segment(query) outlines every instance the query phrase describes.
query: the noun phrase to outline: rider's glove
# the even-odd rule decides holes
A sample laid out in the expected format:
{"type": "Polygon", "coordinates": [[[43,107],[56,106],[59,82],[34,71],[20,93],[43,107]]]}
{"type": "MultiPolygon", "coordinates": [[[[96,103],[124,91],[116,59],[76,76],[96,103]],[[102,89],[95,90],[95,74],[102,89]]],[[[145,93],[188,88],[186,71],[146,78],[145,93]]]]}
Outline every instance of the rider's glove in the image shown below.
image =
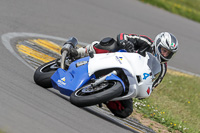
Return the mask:
{"type": "Polygon", "coordinates": [[[61,54],[62,54],[64,50],[68,51],[68,55],[71,57],[75,57],[74,58],[78,56],[78,52],[77,49],[72,47],[71,44],[64,44],[61,50],[61,54]]]}
{"type": "Polygon", "coordinates": [[[78,52],[76,48],[72,48],[69,50],[70,56],[70,57],[74,57],[74,58],[78,56],[78,52]]]}
{"type": "Polygon", "coordinates": [[[62,55],[63,51],[69,51],[72,47],[72,45],[67,43],[65,44],[64,44],[61,50],[61,53],[62,55]]]}
{"type": "Polygon", "coordinates": [[[121,40],[123,41],[120,41],[120,45],[128,52],[135,52],[135,48],[133,43],[129,41],[125,40],[121,40]]]}

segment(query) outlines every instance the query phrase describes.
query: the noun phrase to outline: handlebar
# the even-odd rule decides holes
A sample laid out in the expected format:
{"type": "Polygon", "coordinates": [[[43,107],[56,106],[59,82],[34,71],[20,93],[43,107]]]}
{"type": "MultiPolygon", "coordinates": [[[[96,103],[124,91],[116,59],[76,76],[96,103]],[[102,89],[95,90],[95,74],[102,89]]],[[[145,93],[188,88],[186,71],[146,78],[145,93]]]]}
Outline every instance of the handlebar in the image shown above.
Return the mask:
{"type": "Polygon", "coordinates": [[[78,43],[78,41],[75,37],[71,37],[64,45],[61,51],[62,56],[61,59],[61,68],[64,69],[65,69],[65,60],[69,53],[71,48],[75,48],[78,43]]]}
{"type": "Polygon", "coordinates": [[[65,49],[62,53],[61,60],[61,68],[65,70],[65,60],[68,53],[67,49],[66,51],[65,49]]]}

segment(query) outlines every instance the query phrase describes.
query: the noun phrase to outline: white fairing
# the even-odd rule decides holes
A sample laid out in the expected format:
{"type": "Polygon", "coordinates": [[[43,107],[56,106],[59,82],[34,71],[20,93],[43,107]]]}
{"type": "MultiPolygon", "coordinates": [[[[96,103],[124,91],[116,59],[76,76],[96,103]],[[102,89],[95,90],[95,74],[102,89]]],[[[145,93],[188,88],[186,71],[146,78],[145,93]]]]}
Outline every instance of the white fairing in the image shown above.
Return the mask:
{"type": "Polygon", "coordinates": [[[126,75],[127,75],[129,82],[129,91],[127,95],[120,97],[115,98],[112,100],[121,100],[128,99],[132,97],[143,98],[149,97],[152,91],[152,86],[153,82],[152,81],[155,75],[160,72],[161,68],[160,69],[160,64],[156,58],[149,53],[147,53],[145,57],[142,56],[136,53],[118,52],[113,53],[99,54],[94,54],[94,57],[89,59],[88,70],[89,76],[91,76],[95,72],[99,70],[110,68],[122,68],[126,75]]]}

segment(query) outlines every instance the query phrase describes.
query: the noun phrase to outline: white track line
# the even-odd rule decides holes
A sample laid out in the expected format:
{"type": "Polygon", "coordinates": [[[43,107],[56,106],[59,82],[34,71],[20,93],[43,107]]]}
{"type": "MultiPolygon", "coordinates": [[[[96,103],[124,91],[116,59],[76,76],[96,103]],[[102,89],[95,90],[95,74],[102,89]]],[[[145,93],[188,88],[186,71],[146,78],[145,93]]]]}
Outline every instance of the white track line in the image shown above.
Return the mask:
{"type": "MultiPolygon", "coordinates": [[[[41,38],[54,39],[60,41],[64,41],[64,42],[68,40],[63,38],[46,35],[33,33],[15,32],[10,32],[12,33],[7,33],[2,35],[1,37],[3,45],[18,59],[24,63],[26,65],[33,70],[35,70],[35,69],[21,58],[14,50],[11,45],[11,40],[18,37],[28,37],[26,38],[35,37],[41,38]]],[[[88,45],[88,44],[80,42],[78,43],[85,46],[88,45]]]]}

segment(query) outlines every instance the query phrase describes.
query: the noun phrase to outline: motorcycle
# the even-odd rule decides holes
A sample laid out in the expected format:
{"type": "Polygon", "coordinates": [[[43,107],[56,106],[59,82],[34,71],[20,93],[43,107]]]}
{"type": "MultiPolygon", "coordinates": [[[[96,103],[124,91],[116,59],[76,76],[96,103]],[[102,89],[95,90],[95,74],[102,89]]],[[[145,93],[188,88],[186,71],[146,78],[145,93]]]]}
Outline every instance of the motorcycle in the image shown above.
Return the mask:
{"type": "Polygon", "coordinates": [[[78,43],[77,39],[73,37],[67,41],[67,45],[62,49],[62,54],[61,58],[44,64],[37,68],[34,74],[34,79],[35,83],[45,88],[53,87],[61,92],[61,93],[70,97],[70,102],[75,105],[81,107],[90,106],[103,103],[110,101],[123,100],[133,98],[145,98],[149,97],[153,90],[152,86],[153,82],[159,74],[161,70],[160,64],[155,56],[148,52],[143,56],[137,53],[129,53],[123,50],[117,52],[109,53],[96,54],[90,53],[88,57],[81,58],[76,60],[70,57],[70,48],[75,48],[78,43]]]}

